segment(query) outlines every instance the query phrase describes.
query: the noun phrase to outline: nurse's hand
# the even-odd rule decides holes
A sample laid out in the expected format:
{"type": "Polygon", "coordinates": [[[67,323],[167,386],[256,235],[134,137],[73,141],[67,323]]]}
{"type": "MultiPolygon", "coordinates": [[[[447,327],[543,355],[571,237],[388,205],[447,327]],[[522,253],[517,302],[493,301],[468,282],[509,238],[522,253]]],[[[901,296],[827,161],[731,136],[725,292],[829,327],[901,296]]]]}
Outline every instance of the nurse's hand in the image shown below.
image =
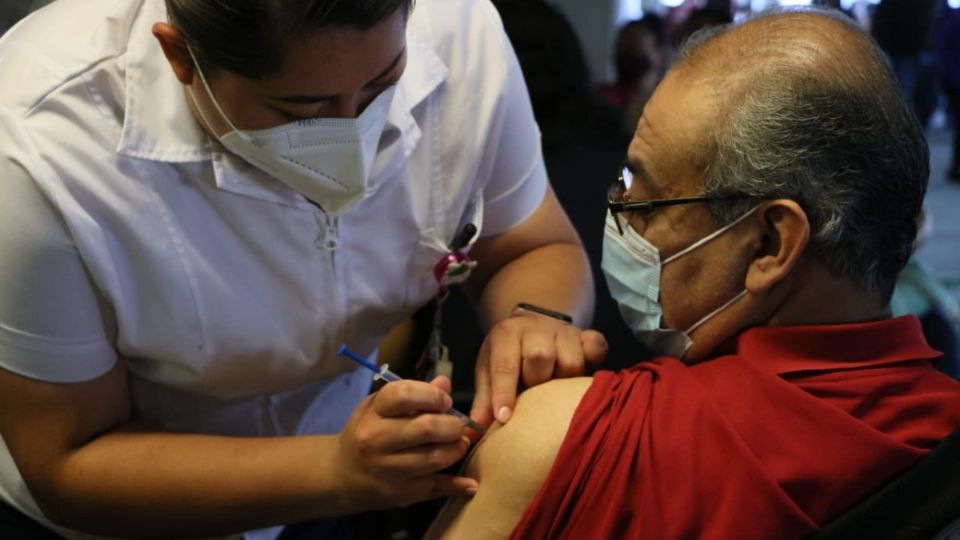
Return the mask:
{"type": "Polygon", "coordinates": [[[552,379],[581,376],[588,365],[598,364],[606,356],[607,344],[602,334],[593,330],[585,330],[550,317],[528,312],[518,312],[495,326],[487,336],[480,350],[476,367],[476,392],[470,416],[483,426],[488,426],[495,419],[502,423],[508,422],[514,408],[519,382],[528,388],[552,379]]]}
{"type": "Polygon", "coordinates": [[[411,381],[391,382],[361,402],[340,434],[337,472],[342,493],[348,507],[362,510],[403,506],[443,496],[472,496],[477,490],[477,481],[467,478],[437,473],[464,458],[470,444],[462,421],[443,412],[451,407],[450,382],[446,377],[438,377],[430,383],[411,381]]]}

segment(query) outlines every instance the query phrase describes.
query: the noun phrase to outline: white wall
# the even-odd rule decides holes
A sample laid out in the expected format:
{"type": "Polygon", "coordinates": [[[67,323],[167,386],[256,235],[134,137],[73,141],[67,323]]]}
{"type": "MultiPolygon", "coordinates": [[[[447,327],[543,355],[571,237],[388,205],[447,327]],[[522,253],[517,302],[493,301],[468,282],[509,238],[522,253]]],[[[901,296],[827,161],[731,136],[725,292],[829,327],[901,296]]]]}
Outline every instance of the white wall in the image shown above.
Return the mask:
{"type": "Polygon", "coordinates": [[[619,0],[547,0],[565,14],[577,33],[582,45],[595,82],[608,81],[613,76],[611,61],[611,45],[615,37],[617,10],[619,6],[619,0]]]}

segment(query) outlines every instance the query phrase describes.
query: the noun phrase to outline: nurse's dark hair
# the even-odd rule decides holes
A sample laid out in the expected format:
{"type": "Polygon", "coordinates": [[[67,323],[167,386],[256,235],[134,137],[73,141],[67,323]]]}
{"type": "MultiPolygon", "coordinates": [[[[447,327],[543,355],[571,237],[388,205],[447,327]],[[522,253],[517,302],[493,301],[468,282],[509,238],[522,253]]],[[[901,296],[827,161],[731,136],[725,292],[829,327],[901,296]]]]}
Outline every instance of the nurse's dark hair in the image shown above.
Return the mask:
{"type": "Polygon", "coordinates": [[[306,37],[325,28],[369,29],[399,11],[406,17],[413,7],[414,0],[165,0],[170,23],[179,30],[206,76],[213,76],[220,68],[251,78],[264,78],[275,74],[281,67],[287,47],[298,39],[306,37]]]}

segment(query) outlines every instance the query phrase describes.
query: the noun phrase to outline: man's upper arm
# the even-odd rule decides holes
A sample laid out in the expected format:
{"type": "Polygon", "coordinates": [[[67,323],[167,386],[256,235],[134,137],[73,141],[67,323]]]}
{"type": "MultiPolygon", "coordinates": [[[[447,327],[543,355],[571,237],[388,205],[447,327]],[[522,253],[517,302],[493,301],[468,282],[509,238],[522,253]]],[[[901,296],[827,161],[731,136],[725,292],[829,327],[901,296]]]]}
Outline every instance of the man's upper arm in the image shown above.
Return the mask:
{"type": "Polygon", "coordinates": [[[555,380],[529,389],[519,397],[514,414],[508,424],[496,426],[482,439],[466,463],[464,475],[478,479],[480,489],[472,499],[451,499],[443,509],[428,534],[427,538],[482,539],[508,538],[530,504],[549,473],[580,400],[590,386],[592,379],[586,377],[555,380]]]}

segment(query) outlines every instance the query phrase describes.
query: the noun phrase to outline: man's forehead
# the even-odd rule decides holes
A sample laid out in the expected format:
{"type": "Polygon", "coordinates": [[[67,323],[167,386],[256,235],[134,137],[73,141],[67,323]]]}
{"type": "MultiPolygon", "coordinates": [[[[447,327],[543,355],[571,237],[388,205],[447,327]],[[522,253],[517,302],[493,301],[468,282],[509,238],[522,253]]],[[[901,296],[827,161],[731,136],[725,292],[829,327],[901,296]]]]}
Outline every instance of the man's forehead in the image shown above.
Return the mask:
{"type": "Polygon", "coordinates": [[[629,150],[628,157],[644,162],[654,176],[669,172],[672,177],[675,172],[686,174],[703,169],[708,161],[710,150],[714,145],[715,130],[719,116],[718,108],[722,103],[709,80],[701,77],[690,77],[671,71],[658,88],[645,108],[629,150]],[[676,171],[677,167],[690,170],[676,171]]]}

